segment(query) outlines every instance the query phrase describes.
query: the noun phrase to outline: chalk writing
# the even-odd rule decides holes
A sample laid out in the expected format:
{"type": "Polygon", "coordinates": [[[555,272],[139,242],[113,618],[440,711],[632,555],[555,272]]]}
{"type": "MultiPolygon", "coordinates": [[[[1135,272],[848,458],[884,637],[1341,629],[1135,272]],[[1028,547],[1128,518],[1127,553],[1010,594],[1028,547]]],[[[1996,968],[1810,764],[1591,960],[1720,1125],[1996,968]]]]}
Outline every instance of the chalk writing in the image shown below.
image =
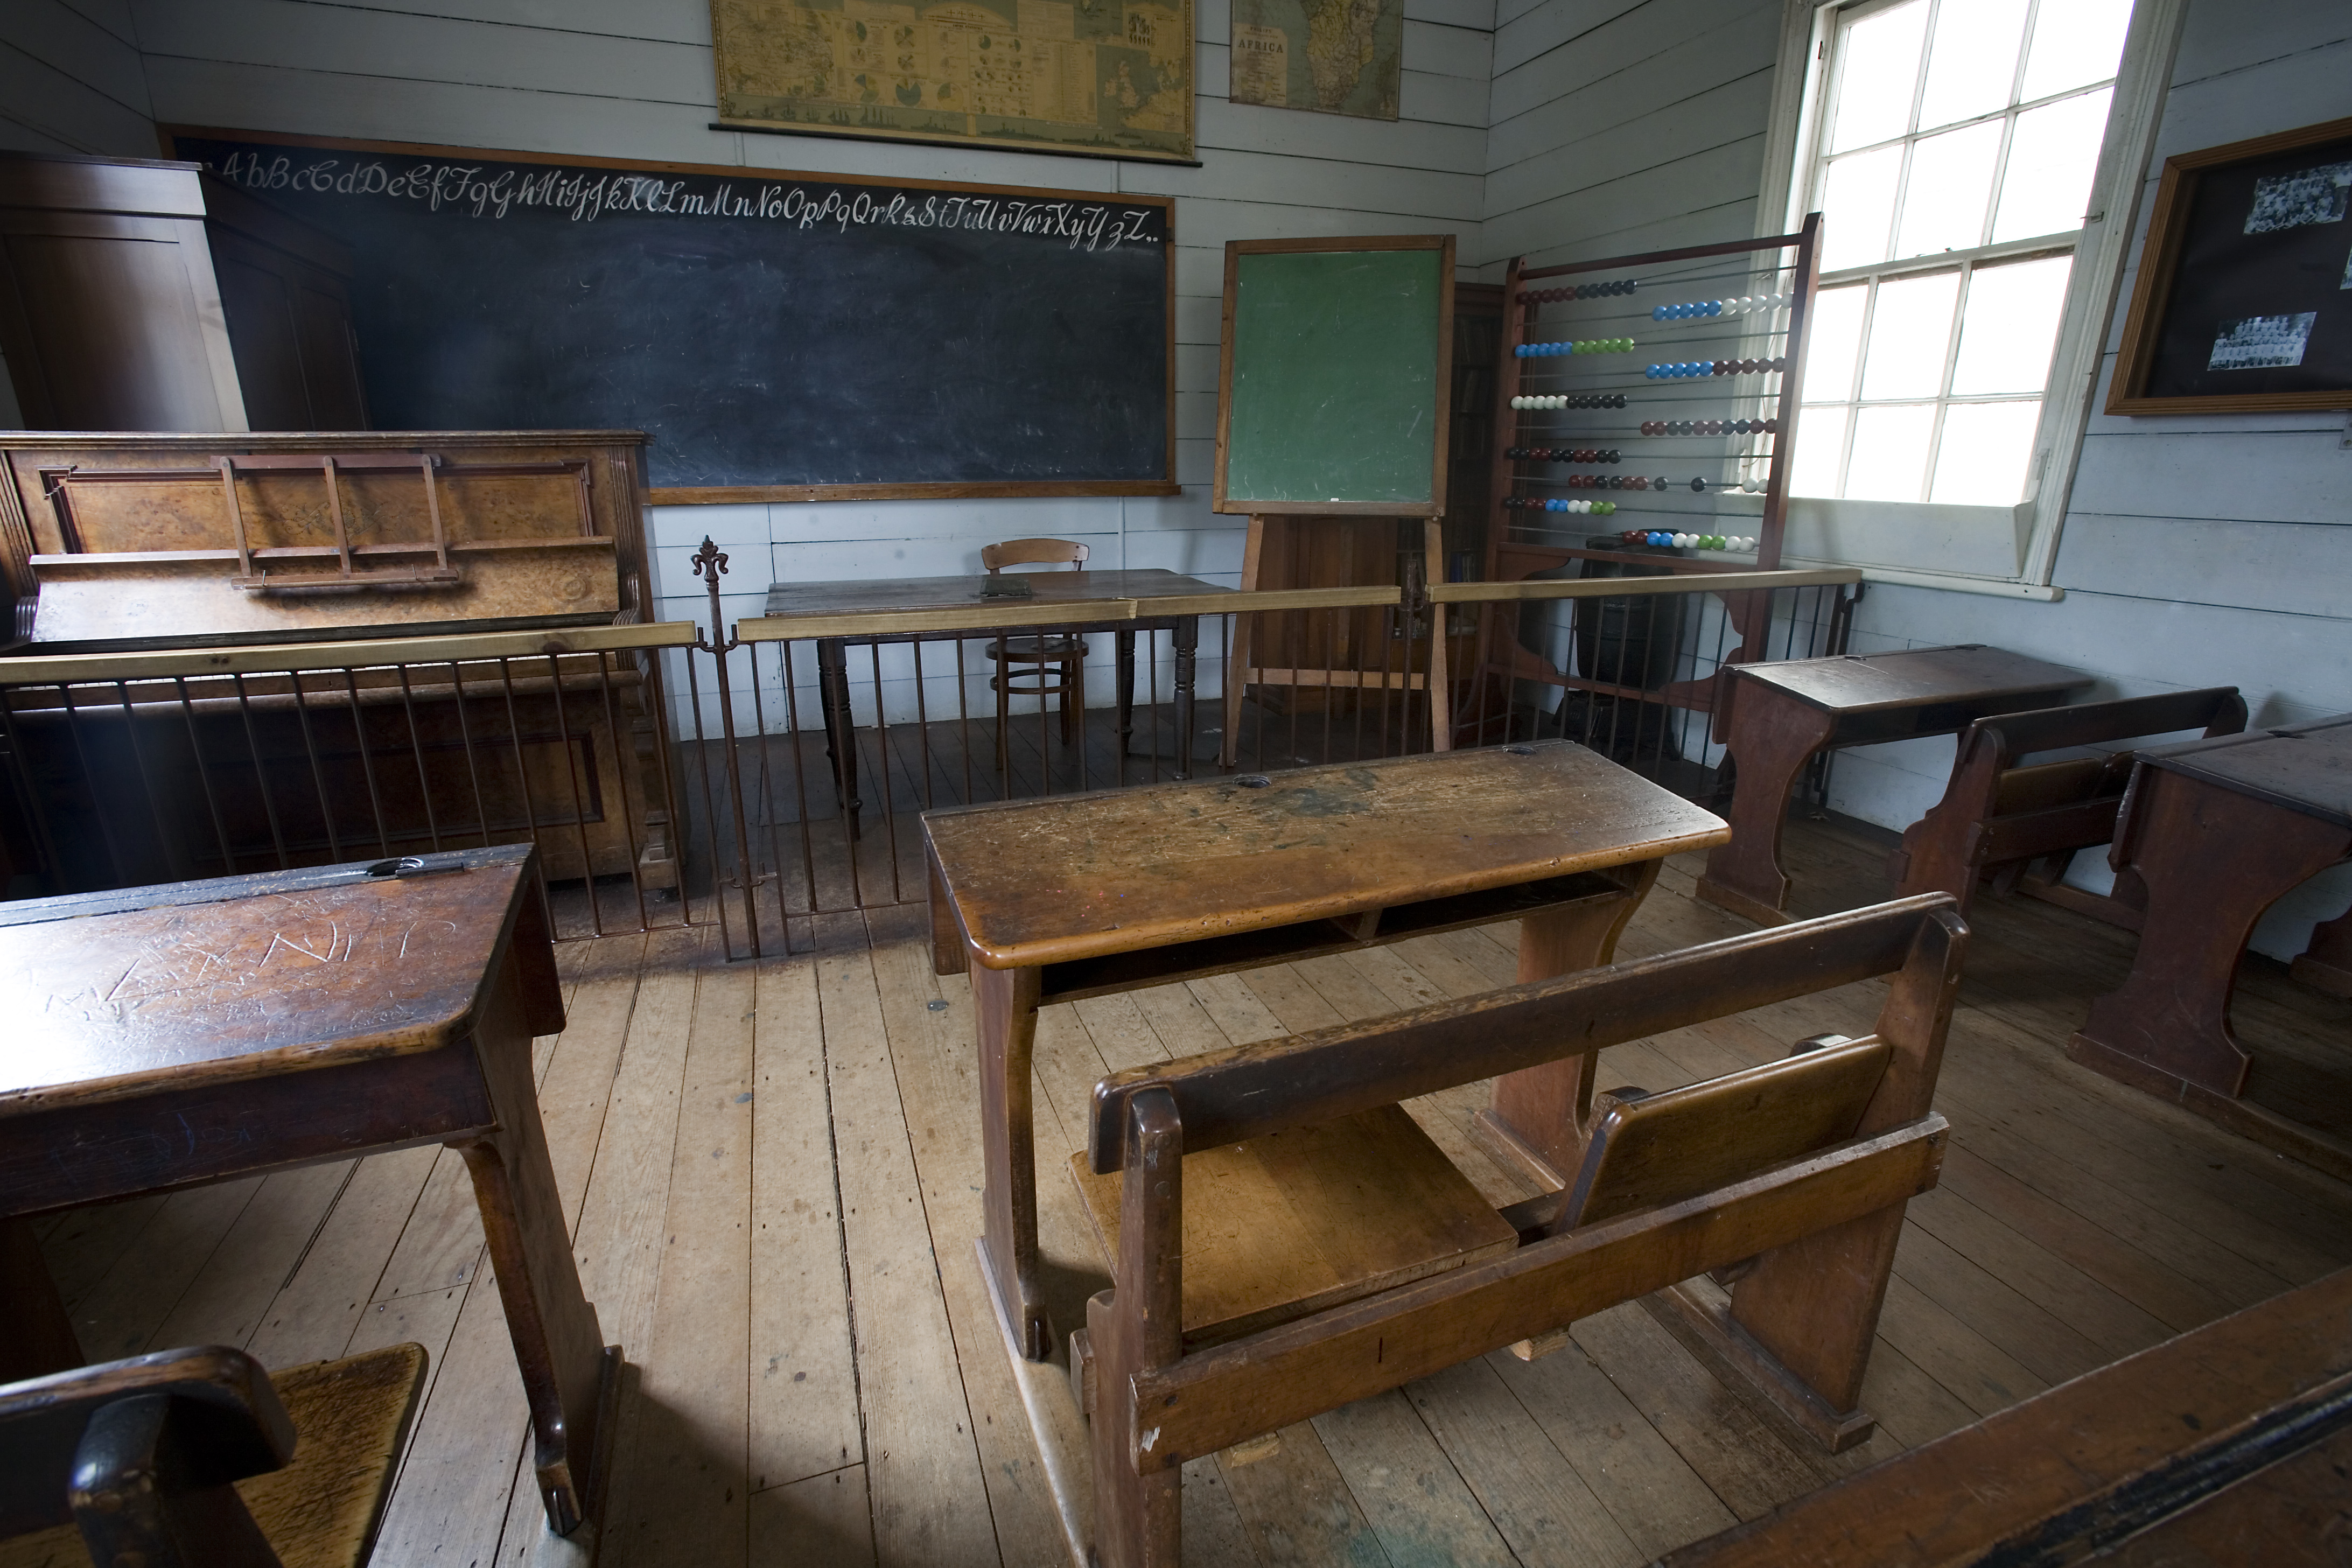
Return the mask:
{"type": "Polygon", "coordinates": [[[892,227],[1007,233],[1055,240],[1088,252],[1163,243],[1157,211],[1074,201],[787,184],[572,169],[264,153],[247,150],[226,153],[215,172],[243,188],[417,204],[427,210],[498,220],[517,210],[553,210],[584,224],[613,214],[766,221],[802,230],[892,227]]]}

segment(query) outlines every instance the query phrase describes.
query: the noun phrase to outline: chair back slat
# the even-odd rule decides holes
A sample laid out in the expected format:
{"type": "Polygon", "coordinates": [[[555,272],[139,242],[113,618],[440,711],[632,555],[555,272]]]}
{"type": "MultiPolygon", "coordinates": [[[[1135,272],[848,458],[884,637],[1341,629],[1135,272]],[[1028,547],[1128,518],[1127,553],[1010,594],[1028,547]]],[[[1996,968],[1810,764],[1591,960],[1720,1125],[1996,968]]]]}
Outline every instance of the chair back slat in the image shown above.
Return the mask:
{"type": "Polygon", "coordinates": [[[1091,551],[1086,542],[1046,538],[1028,538],[982,545],[982,562],[987,573],[995,574],[1007,565],[1068,563],[1074,570],[1085,564],[1091,551]]]}
{"type": "Polygon", "coordinates": [[[1873,1035],[1676,1089],[1615,1103],[1599,1117],[1581,1167],[1550,1230],[1555,1233],[1711,1192],[1783,1163],[1811,1154],[1850,1139],[1885,1072],[1893,1047],[1873,1035]]]}

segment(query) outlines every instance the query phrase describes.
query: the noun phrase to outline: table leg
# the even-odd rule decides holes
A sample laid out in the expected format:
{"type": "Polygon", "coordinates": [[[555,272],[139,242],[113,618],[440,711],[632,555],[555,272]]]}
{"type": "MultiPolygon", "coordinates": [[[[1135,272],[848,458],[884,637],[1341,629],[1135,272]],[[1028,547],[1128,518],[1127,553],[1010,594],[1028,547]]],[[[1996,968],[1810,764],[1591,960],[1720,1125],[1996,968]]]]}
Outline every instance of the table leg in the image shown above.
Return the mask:
{"type": "Polygon", "coordinates": [[[2251,1059],[2230,1028],[2229,1001],[2241,955],[2262,912],[2295,886],[2352,853],[2352,829],[2144,763],[2135,781],[2127,845],[2118,847],[2145,883],[2147,900],[2135,965],[2120,988],[2094,1001],[2084,1026],[2067,1043],[2071,1057],[2112,1076],[2168,1093],[2185,1084],[2233,1099],[2242,1095],[2251,1059]]]}
{"type": "Polygon", "coordinates": [[[1174,621],[1171,632],[1174,652],[1173,689],[1176,759],[1172,777],[1181,780],[1192,777],[1194,729],[1194,692],[1199,622],[1199,616],[1186,616],[1174,621]]]}
{"type": "MultiPolygon", "coordinates": [[[[1474,1125],[1486,1145],[1546,1186],[1565,1188],[1580,1164],[1591,1121],[1597,1052],[1575,1056],[1496,1078],[1489,1107],[1477,1113],[1474,1125]]],[[[1521,984],[1611,963],[1616,941],[1658,876],[1660,860],[1618,868],[1625,891],[1616,896],[1597,898],[1522,921],[1517,979],[1521,984]]]]}
{"type": "Polygon", "coordinates": [[[1048,1359],[1052,1338],[1040,1280],[1036,1182],[1033,1130],[1033,1054],[1037,1018],[1040,975],[1037,968],[992,969],[973,962],[970,973],[976,1010],[984,1168],[982,1257],[994,1303],[1013,1342],[1033,1362],[1048,1359]]]}
{"type": "Polygon", "coordinates": [[[610,1379],[618,1375],[618,1354],[606,1355],[596,1315],[582,1290],[545,1140],[531,1074],[531,1037],[513,984],[499,984],[477,1033],[476,1045],[498,1126],[489,1133],[453,1144],[467,1162],[532,1420],[535,1471],[549,1524],[558,1534],[568,1534],[588,1516],[600,1483],[599,1441],[609,1441],[610,1379]]]}
{"type": "Polygon", "coordinates": [[[1744,682],[1735,705],[1727,745],[1737,769],[1737,784],[1727,817],[1732,831],[1729,840],[1712,850],[1696,890],[1699,899],[1764,924],[1785,923],[1784,907],[1790,882],[1780,862],[1779,852],[1790,795],[1807,762],[1833,738],[1835,716],[1756,682],[1744,682]]]}
{"type": "Polygon", "coordinates": [[[857,765],[846,665],[846,644],[840,639],[820,639],[817,644],[820,701],[828,754],[835,778],[837,800],[849,825],[851,837],[857,837],[859,809],[857,765]]]}
{"type": "Polygon", "coordinates": [[[86,1363],[77,1337],[29,1220],[0,1218],[0,1384],[75,1369],[86,1363]]]}

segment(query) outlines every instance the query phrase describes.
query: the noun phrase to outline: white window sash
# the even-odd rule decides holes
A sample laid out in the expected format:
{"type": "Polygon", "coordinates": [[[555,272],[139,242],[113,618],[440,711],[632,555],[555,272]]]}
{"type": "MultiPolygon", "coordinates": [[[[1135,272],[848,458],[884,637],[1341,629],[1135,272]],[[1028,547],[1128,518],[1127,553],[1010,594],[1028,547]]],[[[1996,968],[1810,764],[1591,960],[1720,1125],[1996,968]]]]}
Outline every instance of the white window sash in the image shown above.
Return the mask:
{"type": "MultiPolygon", "coordinates": [[[[2173,64],[2187,0],[2135,0],[2082,231],[2072,237],[2074,258],[2028,472],[2027,494],[2018,506],[1955,508],[1912,502],[1790,500],[1813,512],[1815,526],[1791,530],[1852,552],[1865,531],[1885,536],[1864,553],[1886,558],[1876,563],[1853,555],[1868,579],[2046,600],[2063,595],[2052,582],[2063,523],[2173,64]],[[2004,538],[2015,550],[2016,571],[1998,572],[2004,538]],[[1972,548],[1953,549],[1954,530],[1979,531],[1972,548]]],[[[1831,85],[1830,58],[1840,12],[1882,8],[1886,0],[1856,6],[1835,0],[1786,0],[1755,233],[1759,237],[1791,231],[1805,216],[1831,85]]],[[[1900,261],[1840,270],[1836,279],[1914,269],[1900,261]]],[[[2066,240],[2044,236],[2034,243],[2044,248],[2066,240]]],[[[1949,259],[1922,258],[1920,268],[1949,259]]]]}

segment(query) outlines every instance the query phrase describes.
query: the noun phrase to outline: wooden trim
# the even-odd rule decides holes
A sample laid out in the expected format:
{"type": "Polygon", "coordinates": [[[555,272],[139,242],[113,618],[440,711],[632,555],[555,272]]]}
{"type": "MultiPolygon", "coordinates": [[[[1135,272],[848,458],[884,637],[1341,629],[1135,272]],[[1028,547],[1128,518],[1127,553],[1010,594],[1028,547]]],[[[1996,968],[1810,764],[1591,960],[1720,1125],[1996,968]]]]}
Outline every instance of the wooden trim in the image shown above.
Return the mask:
{"type": "MultiPolygon", "coordinates": [[[[690,487],[656,487],[648,491],[650,505],[688,505],[757,502],[812,502],[887,500],[940,500],[1059,497],[1174,496],[1182,493],[1183,486],[1173,479],[1162,480],[940,481],[862,484],[690,487]]],[[[1169,423],[1171,473],[1174,439],[1172,416],[1169,423]]],[[[1173,268],[1169,268],[1171,289],[1173,268]]]]}
{"type": "Polygon", "coordinates": [[[1212,489],[1213,512],[1255,517],[1305,515],[1441,518],[1444,515],[1450,435],[1453,331],[1455,304],[1456,237],[1448,235],[1402,235],[1316,238],[1229,240],[1225,247],[1218,384],[1218,413],[1212,489]],[[1439,335],[1435,371],[1435,427],[1433,433],[1432,498],[1426,501],[1337,502],[1229,501],[1226,478],[1231,412],[1234,315],[1240,256],[1261,254],[1324,254],[1434,249],[1440,257],[1439,335]]]}
{"type": "Polygon", "coordinates": [[[1701,592],[1719,593],[1852,584],[1861,581],[1862,570],[1853,566],[1706,574],[1687,574],[1654,577],[1606,578],[1432,584],[1429,595],[1434,603],[1475,603],[1576,598],[1599,598],[1701,592]]]}
{"type": "Polygon", "coordinates": [[[0,658],[0,687],[98,681],[159,679],[181,677],[429,664],[692,646],[698,633],[695,622],[675,622],[513,632],[162,651],[0,658]]]}
{"type": "Polygon", "coordinates": [[[740,133],[875,141],[996,153],[1029,153],[1121,162],[1143,162],[1196,169],[1203,166],[1198,154],[1197,132],[1194,135],[1194,155],[1188,156],[1134,149],[1114,150],[1011,142],[972,140],[913,132],[885,132],[857,130],[837,130],[822,126],[777,123],[713,118],[707,129],[740,133]]]}
{"type": "Polygon", "coordinates": [[[2204,170],[2266,157],[2305,146],[2352,138],[2352,118],[2347,118],[2175,155],[2166,160],[2119,345],[2116,363],[2104,413],[2129,416],[2322,410],[2352,407],[2352,387],[2305,392],[2166,397],[2147,395],[2144,390],[2153,368],[2156,342],[2168,310],[2190,212],[2204,170]]]}
{"type": "Polygon", "coordinates": [[[1519,274],[1522,280],[1539,279],[1715,256],[1797,246],[1807,237],[1801,232],[1690,247],[1613,257],[1593,261],[1560,264],[1545,268],[1526,269],[1519,274]]]}
{"type": "Polygon", "coordinates": [[[1274,611],[1395,606],[1402,604],[1402,588],[1395,584],[1271,590],[1242,590],[1209,595],[1173,596],[1139,601],[1139,615],[1244,614],[1274,611]]]}

